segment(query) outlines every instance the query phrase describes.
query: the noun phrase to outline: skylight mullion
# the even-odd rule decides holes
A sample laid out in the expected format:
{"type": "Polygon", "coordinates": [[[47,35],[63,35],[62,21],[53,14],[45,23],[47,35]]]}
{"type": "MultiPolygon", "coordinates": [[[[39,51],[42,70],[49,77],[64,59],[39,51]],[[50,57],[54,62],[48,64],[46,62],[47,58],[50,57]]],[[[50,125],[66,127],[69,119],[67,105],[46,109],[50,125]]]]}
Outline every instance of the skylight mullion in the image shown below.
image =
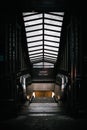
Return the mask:
{"type": "Polygon", "coordinates": [[[43,14],[43,61],[44,59],[44,12],[43,14]]]}
{"type": "Polygon", "coordinates": [[[42,33],[42,28],[41,30],[37,30],[32,32],[26,32],[26,37],[30,37],[36,35],[41,35],[42,33]]]}
{"type": "Polygon", "coordinates": [[[50,12],[50,13],[62,16],[64,16],[64,12],[50,12]]]}
{"type": "Polygon", "coordinates": [[[53,23],[50,19],[50,22],[45,22],[46,25],[54,26],[55,27],[62,27],[62,23],[60,24],[56,23],[58,24],[53,24],[53,23]]]}
{"type": "Polygon", "coordinates": [[[45,24],[51,24],[55,26],[60,26],[61,27],[62,26],[62,22],[61,21],[57,21],[56,19],[56,21],[51,19],[45,18],[44,20],[45,24]]]}
{"type": "Polygon", "coordinates": [[[55,63],[56,62],[59,50],[60,40],[62,25],[64,13],[62,12],[51,12],[45,13],[31,12],[27,13],[29,12],[25,13],[23,13],[25,28],[26,33],[27,43],[28,51],[30,59],[33,62],[31,63],[39,62],[44,60],[51,63],[55,63]],[[43,59],[42,57],[43,55],[43,59]]]}
{"type": "Polygon", "coordinates": [[[56,62],[57,59],[55,59],[48,57],[45,56],[44,59],[51,61],[56,62]]]}
{"type": "Polygon", "coordinates": [[[42,25],[42,23],[40,23],[36,24],[38,23],[31,25],[30,26],[26,26],[25,28],[29,28],[32,27],[32,28],[39,25],[42,25]]]}
{"type": "Polygon", "coordinates": [[[44,57],[49,58],[54,60],[58,59],[57,58],[50,56],[44,54],[44,57]]]}
{"type": "Polygon", "coordinates": [[[36,25],[37,23],[37,25],[42,23],[42,19],[40,18],[41,19],[34,20],[33,19],[31,23],[31,21],[27,21],[23,24],[25,24],[25,27],[30,26],[36,25]]]}
{"type": "Polygon", "coordinates": [[[57,58],[53,58],[55,57],[45,55],[44,58],[50,59],[56,61],[57,58]]]}
{"type": "Polygon", "coordinates": [[[40,58],[40,59],[31,60],[32,63],[40,63],[38,62],[42,61],[44,60],[40,58]]]}
{"type": "Polygon", "coordinates": [[[30,52],[29,55],[30,57],[38,55],[42,55],[44,53],[40,52],[38,52],[31,54],[30,52]]]}
{"type": "Polygon", "coordinates": [[[37,36],[35,37],[27,38],[27,42],[32,42],[40,40],[42,40],[42,36],[37,36]]]}
{"type": "Polygon", "coordinates": [[[52,47],[54,47],[57,48],[55,47],[59,48],[60,43],[58,42],[59,43],[55,42],[57,43],[54,42],[44,41],[44,45],[51,46],[52,47]]]}
{"type": "Polygon", "coordinates": [[[44,55],[40,53],[40,54],[29,55],[30,58],[33,58],[37,56],[41,56],[44,55]]]}
{"type": "Polygon", "coordinates": [[[47,34],[44,34],[45,36],[52,37],[56,39],[56,38],[60,38],[60,36],[51,35],[51,33],[47,34]]]}
{"type": "Polygon", "coordinates": [[[53,15],[57,17],[60,16],[58,17],[63,17],[64,15],[63,11],[62,13],[56,13],[50,12],[47,14],[53,15]]]}
{"type": "Polygon", "coordinates": [[[24,11],[23,16],[28,16],[32,15],[39,14],[38,12],[25,12],[24,11]]]}
{"type": "Polygon", "coordinates": [[[36,34],[38,35],[28,36],[25,38],[33,38],[38,37],[43,35],[41,34],[36,34]]]}
{"type": "Polygon", "coordinates": [[[24,16],[24,21],[34,20],[37,19],[42,18],[42,14],[37,14],[29,16],[24,16]]]}
{"type": "Polygon", "coordinates": [[[49,58],[47,58],[45,56],[44,61],[51,63],[55,63],[56,61],[57,60],[53,60],[49,58]]]}
{"type": "Polygon", "coordinates": [[[40,46],[36,47],[28,48],[28,50],[29,52],[38,50],[43,49],[42,46],[40,46]]]}
{"type": "Polygon", "coordinates": [[[61,27],[56,26],[58,27],[51,25],[45,24],[44,27],[45,29],[49,29],[54,30],[61,32],[61,27]]]}
{"type": "Polygon", "coordinates": [[[63,21],[63,17],[62,16],[58,16],[53,14],[47,13],[45,13],[45,18],[48,18],[58,20],[63,21]]]}
{"type": "Polygon", "coordinates": [[[29,53],[30,55],[38,53],[42,53],[44,51],[40,50],[37,50],[33,51],[29,51],[29,53]]]}
{"type": "Polygon", "coordinates": [[[61,33],[59,32],[57,32],[45,29],[44,32],[44,34],[48,34],[49,36],[49,34],[53,36],[57,36],[60,37],[61,35],[61,33]]]}
{"type": "Polygon", "coordinates": [[[26,29],[25,29],[26,33],[33,33],[33,32],[42,30],[42,28],[39,29],[31,30],[26,31],[26,29]]]}
{"type": "Polygon", "coordinates": [[[55,49],[60,47],[58,46],[49,45],[45,43],[44,45],[50,47],[55,48],[55,49]]]}
{"type": "Polygon", "coordinates": [[[46,48],[45,47],[44,52],[46,50],[52,52],[58,53],[58,51],[46,48]]]}
{"type": "Polygon", "coordinates": [[[45,49],[44,52],[53,54],[57,55],[58,53],[58,51],[51,51],[47,49],[45,49]]]}
{"type": "Polygon", "coordinates": [[[46,53],[43,54],[46,56],[48,56],[56,58],[58,57],[55,55],[50,54],[46,53]]]}
{"type": "Polygon", "coordinates": [[[53,51],[58,52],[59,48],[55,48],[47,46],[44,46],[44,49],[47,49],[53,51]]]}
{"type": "Polygon", "coordinates": [[[38,51],[42,51],[42,49],[39,49],[35,50],[37,49],[31,50],[28,48],[29,53],[37,52],[38,51]]]}
{"type": "Polygon", "coordinates": [[[34,60],[39,59],[44,57],[42,56],[34,56],[36,57],[32,57],[29,59],[34,60]]]}
{"type": "Polygon", "coordinates": [[[27,27],[25,28],[26,32],[30,31],[39,30],[37,29],[42,29],[42,24],[40,24],[36,26],[27,27]]]}
{"type": "Polygon", "coordinates": [[[48,52],[43,52],[46,54],[52,55],[57,57],[59,55],[57,54],[50,53],[48,52]]]}
{"type": "Polygon", "coordinates": [[[52,28],[44,28],[44,30],[51,31],[56,33],[60,33],[60,37],[61,35],[61,31],[57,30],[53,30],[52,28]]]}
{"type": "Polygon", "coordinates": [[[38,44],[40,45],[30,46],[28,44],[28,48],[33,48],[42,46],[42,44],[38,44]]]}
{"type": "Polygon", "coordinates": [[[45,35],[44,38],[46,40],[54,42],[60,42],[60,38],[59,37],[57,38],[58,37],[53,37],[45,35]]]}
{"type": "Polygon", "coordinates": [[[39,41],[35,42],[37,41],[33,42],[30,43],[29,41],[27,44],[28,47],[41,46],[42,44],[42,40],[39,41]]]}

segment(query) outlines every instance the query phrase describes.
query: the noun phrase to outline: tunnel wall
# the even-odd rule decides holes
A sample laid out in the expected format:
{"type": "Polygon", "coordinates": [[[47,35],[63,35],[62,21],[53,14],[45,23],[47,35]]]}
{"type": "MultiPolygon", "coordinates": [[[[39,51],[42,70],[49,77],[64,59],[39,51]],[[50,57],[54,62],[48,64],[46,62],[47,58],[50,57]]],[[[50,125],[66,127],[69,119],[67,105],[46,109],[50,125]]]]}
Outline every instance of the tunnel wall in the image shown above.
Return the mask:
{"type": "Polygon", "coordinates": [[[61,40],[61,44],[59,57],[58,61],[56,65],[56,74],[61,72],[62,73],[65,75],[65,73],[66,73],[69,79],[69,83],[67,91],[68,95],[67,96],[67,105],[69,110],[73,112],[80,111],[80,109],[84,109],[82,110],[85,111],[87,107],[87,103],[85,101],[86,97],[87,99],[86,93],[87,89],[86,85],[87,77],[87,63],[86,56],[87,58],[86,43],[86,37],[87,27],[86,22],[85,15],[80,14],[76,13],[68,13],[65,17],[65,22],[63,26],[62,34],[63,38],[61,40]]]}
{"type": "Polygon", "coordinates": [[[8,113],[9,113],[15,109],[16,111],[16,107],[18,102],[18,89],[17,87],[20,81],[20,76],[26,74],[26,73],[30,73],[31,67],[31,65],[28,60],[27,61],[28,55],[26,45],[25,34],[23,26],[23,22],[22,17],[21,15],[14,13],[12,14],[4,12],[2,13],[0,13],[0,48],[0,85],[0,103],[2,107],[0,108],[1,112],[7,109],[8,113]],[[6,104],[7,108],[5,106],[6,104]]]}

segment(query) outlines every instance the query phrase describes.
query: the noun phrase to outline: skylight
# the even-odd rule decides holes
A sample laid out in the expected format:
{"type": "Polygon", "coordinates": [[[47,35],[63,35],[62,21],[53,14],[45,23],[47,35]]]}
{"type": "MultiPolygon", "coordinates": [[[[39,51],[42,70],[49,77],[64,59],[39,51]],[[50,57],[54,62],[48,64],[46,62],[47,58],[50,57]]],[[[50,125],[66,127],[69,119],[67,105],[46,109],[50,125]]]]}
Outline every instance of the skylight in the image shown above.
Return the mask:
{"type": "MultiPolygon", "coordinates": [[[[25,26],[26,38],[28,50],[29,57],[31,62],[32,62],[34,67],[37,66],[38,66],[38,64],[43,64],[48,67],[53,67],[56,61],[57,61],[58,55],[60,44],[61,33],[62,27],[63,22],[64,12],[50,12],[46,13],[30,12],[25,12],[24,14],[23,12],[24,26],[25,26]]],[[[42,65],[40,65],[41,68],[42,65]]]]}

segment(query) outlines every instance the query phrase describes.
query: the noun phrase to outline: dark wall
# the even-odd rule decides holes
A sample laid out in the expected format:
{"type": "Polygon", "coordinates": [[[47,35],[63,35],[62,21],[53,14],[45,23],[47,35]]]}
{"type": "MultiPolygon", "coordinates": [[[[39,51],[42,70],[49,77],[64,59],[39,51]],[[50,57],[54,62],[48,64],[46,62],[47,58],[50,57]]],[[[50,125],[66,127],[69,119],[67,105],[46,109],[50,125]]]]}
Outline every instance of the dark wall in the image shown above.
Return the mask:
{"type": "Polygon", "coordinates": [[[16,86],[16,82],[17,78],[21,75],[23,75],[27,73],[30,73],[31,67],[31,63],[30,65],[27,49],[26,39],[24,30],[23,21],[21,13],[11,13],[13,14],[7,12],[3,12],[1,13],[0,14],[0,85],[0,98],[3,99],[3,98],[7,100],[10,99],[14,99],[14,101],[17,97],[16,96],[17,89],[16,86]]]}
{"type": "Polygon", "coordinates": [[[85,17],[85,14],[77,13],[73,13],[67,12],[65,16],[66,17],[64,22],[65,22],[63,27],[61,43],[59,55],[59,58],[55,68],[57,73],[61,71],[64,75],[63,71],[67,73],[69,77],[70,81],[69,84],[71,84],[67,87],[69,87],[68,94],[68,105],[70,105],[71,112],[72,111],[79,109],[85,109],[87,108],[87,104],[85,100],[87,97],[86,95],[87,87],[86,83],[87,79],[87,60],[86,41],[87,27],[86,23],[87,21],[85,17]]]}
{"type": "Polygon", "coordinates": [[[53,82],[55,77],[54,76],[54,69],[50,68],[41,68],[43,69],[39,68],[33,68],[32,73],[32,79],[36,81],[36,82],[40,81],[38,82],[53,82]]]}

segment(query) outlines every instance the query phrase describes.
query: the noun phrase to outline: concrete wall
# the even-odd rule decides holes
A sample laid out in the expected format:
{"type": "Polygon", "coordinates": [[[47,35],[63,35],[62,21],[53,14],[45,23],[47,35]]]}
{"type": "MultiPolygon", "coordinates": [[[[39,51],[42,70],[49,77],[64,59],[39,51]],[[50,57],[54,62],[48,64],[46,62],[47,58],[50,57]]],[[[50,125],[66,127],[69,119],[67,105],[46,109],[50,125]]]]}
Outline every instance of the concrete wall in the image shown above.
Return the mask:
{"type": "Polygon", "coordinates": [[[27,90],[30,91],[53,91],[55,86],[55,84],[53,83],[33,83],[27,87],[27,90]]]}

